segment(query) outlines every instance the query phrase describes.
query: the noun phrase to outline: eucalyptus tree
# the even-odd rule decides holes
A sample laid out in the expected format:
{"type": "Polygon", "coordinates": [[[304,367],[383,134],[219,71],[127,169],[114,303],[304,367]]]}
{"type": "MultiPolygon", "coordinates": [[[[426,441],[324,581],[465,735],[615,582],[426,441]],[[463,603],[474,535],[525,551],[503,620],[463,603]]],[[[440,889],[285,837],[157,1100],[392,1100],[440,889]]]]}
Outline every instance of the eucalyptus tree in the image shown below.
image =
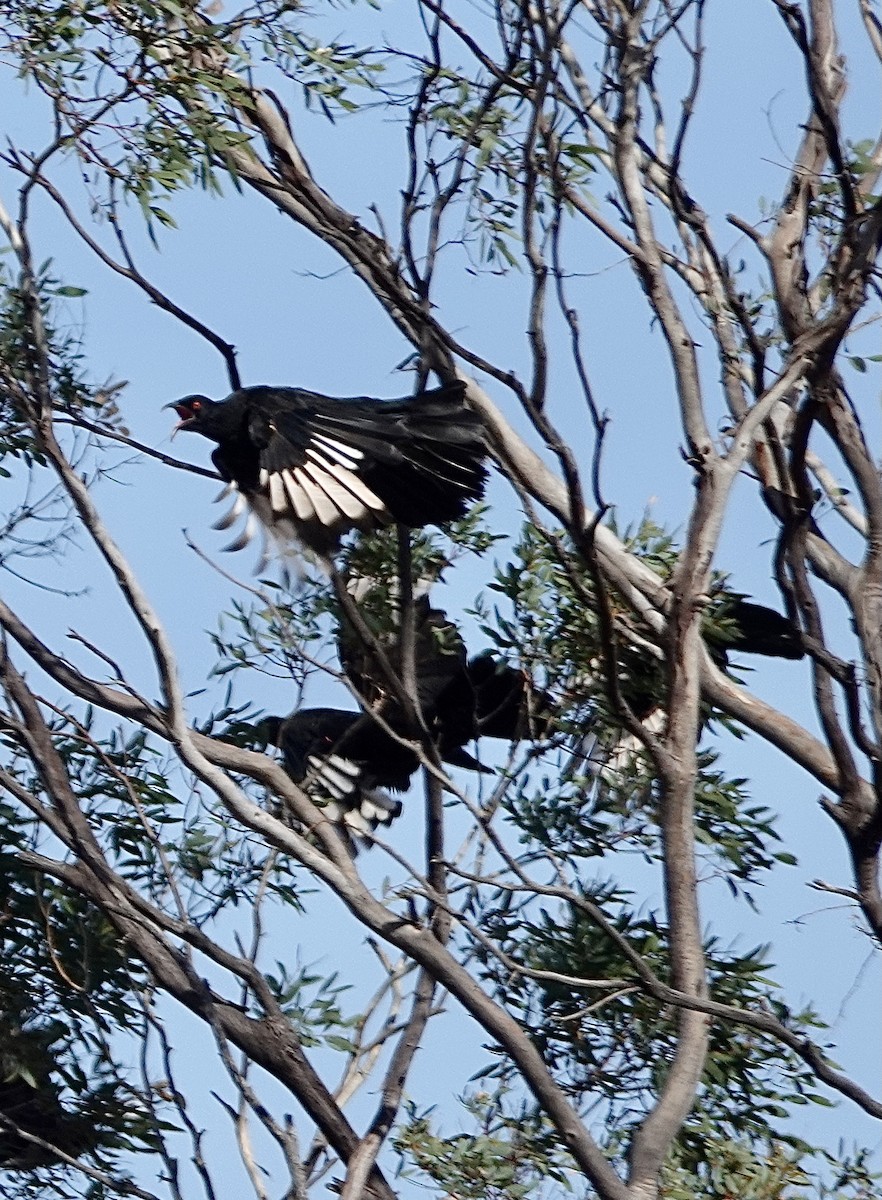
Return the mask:
{"type": "MultiPolygon", "coordinates": [[[[763,887],[796,860],[777,832],[778,806],[750,798],[763,781],[731,777],[714,747],[731,732],[765,741],[821,789],[830,834],[827,882],[875,947],[881,933],[879,760],[882,735],[882,493],[868,392],[878,373],[881,121],[847,106],[846,82],[882,64],[882,27],[872,0],[836,15],[833,0],[755,2],[751,67],[773,41],[762,104],[782,74],[802,94],[799,117],[778,124],[780,193],[716,217],[703,191],[741,184],[758,165],[714,95],[729,66],[719,6],[699,0],[599,0],[471,7],[432,0],[380,14],[259,1],[234,12],[181,0],[11,2],[0,20],[7,93],[26,97],[30,121],[11,116],[3,158],[2,447],[10,504],[3,529],[2,668],[4,945],[0,1154],[14,1194],[82,1195],[82,1174],[93,1195],[221,1195],[235,1169],[257,1196],[305,1197],[333,1177],[347,1200],[428,1186],[439,1195],[516,1197],[574,1191],[613,1200],[690,1196],[870,1196],[874,1185],[866,1152],[829,1153],[856,1113],[882,1115],[870,1082],[839,1068],[817,1011],[768,978],[782,932],[766,919],[771,950],[740,948],[738,912],[763,906],[763,887]],[[203,550],[185,549],[176,590],[189,627],[159,617],[172,532],[156,521],[162,492],[216,472],[131,436],[138,412],[69,315],[93,304],[97,280],[125,281],[128,328],[158,308],[193,347],[211,347],[230,391],[246,383],[235,344],[253,334],[225,259],[265,237],[305,257],[313,245],[371,301],[418,381],[461,379],[503,483],[493,503],[440,532],[392,530],[345,543],[330,570],[282,564],[250,584],[225,559],[206,588],[203,550]],[[411,716],[407,736],[424,776],[405,804],[421,816],[419,840],[383,829],[361,853],[259,739],[266,708],[325,688],[340,708],[365,704],[336,651],[345,627],[411,716]],[[420,710],[413,621],[424,590],[448,612],[474,652],[489,644],[523,675],[528,720],[506,759],[451,778],[420,710]],[[768,700],[743,668],[749,649],[720,548],[740,539],[776,582],[793,683],[768,700]],[[628,474],[608,469],[618,421],[676,432],[663,478],[679,477],[678,536],[635,514],[657,485],[638,431],[628,474]],[[89,586],[129,635],[65,634],[87,553],[89,586]],[[420,1078],[419,1048],[459,1076],[459,1109],[420,1078]],[[113,500],[125,479],[144,517],[125,554],[113,500]],[[194,275],[229,293],[222,329],[190,300],[194,275]],[[623,317],[596,337],[597,298],[611,273],[623,317]],[[349,155],[373,136],[395,170],[348,170],[349,155]],[[432,1038],[455,1011],[474,1041],[457,1056],[432,1038]],[[323,964],[306,966],[293,947],[312,921],[322,921],[323,964]],[[825,1138],[804,1136],[794,1113],[833,1101],[825,1138]],[[200,241],[197,212],[229,213],[223,247],[200,241]],[[215,665],[200,690],[183,681],[210,643],[215,665]],[[228,1120],[236,1133],[237,1167],[211,1131],[228,1120]],[[59,270],[75,242],[90,285],[59,270]],[[143,233],[168,255],[188,246],[185,271],[153,256],[143,233]],[[347,18],[366,32],[363,44],[329,32],[347,18]],[[188,1043],[212,1064],[194,1078],[188,1043]],[[719,882],[735,907],[714,909],[719,882]]],[[[264,337],[309,354],[310,324],[282,271],[264,282],[279,322],[264,337]]],[[[344,311],[332,333],[337,355],[351,344],[344,311]]],[[[314,271],[296,284],[301,297],[328,286],[314,271]]]]}

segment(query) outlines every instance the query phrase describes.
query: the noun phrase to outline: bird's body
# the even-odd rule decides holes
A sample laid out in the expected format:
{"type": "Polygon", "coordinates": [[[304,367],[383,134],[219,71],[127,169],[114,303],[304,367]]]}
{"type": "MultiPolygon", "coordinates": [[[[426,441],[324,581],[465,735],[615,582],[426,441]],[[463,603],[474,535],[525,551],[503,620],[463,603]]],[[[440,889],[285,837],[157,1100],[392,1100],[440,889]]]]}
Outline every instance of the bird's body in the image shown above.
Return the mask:
{"type": "Polygon", "coordinates": [[[705,626],[704,635],[711,655],[721,656],[725,667],[727,650],[764,656],[798,660],[805,656],[805,647],[802,633],[788,617],[764,605],[758,604],[734,593],[723,592],[711,615],[720,625],[715,629],[705,626]]]}
{"type": "MultiPolygon", "coordinates": [[[[425,732],[410,721],[397,697],[390,691],[371,650],[360,644],[353,630],[343,626],[339,644],[341,661],[370,711],[359,712],[328,708],[302,708],[286,718],[267,717],[259,725],[260,739],[279,748],[287,774],[353,838],[368,836],[381,824],[388,824],[399,814],[402,803],[387,793],[406,791],[422,760],[414,746],[427,734],[442,761],[452,766],[488,772],[464,747],[483,734],[513,740],[528,734],[528,689],[525,675],[488,652],[469,660],[459,632],[441,610],[431,608],[424,596],[415,605],[414,659],[418,704],[425,732]]],[[[401,676],[401,645],[397,633],[379,640],[395,675],[401,676]]]]}
{"type": "Polygon", "coordinates": [[[0,1019],[0,1170],[30,1171],[38,1167],[54,1165],[62,1161],[57,1151],[75,1158],[95,1148],[101,1138],[96,1112],[89,1113],[89,1100],[81,1098],[80,1109],[65,1106],[61,1099],[63,1088],[56,1076],[56,1064],[50,1047],[62,1036],[56,1024],[40,1028],[24,1029],[8,1019],[0,1019]]]}
{"type": "MultiPolygon", "coordinates": [[[[219,403],[202,396],[187,396],[173,405],[181,419],[178,428],[199,432],[218,444],[211,458],[223,479],[239,495],[230,514],[217,525],[225,528],[248,506],[268,531],[287,540],[293,537],[323,555],[329,552],[348,529],[373,529],[395,521],[413,528],[458,519],[482,493],[487,479],[482,421],[464,402],[464,384],[455,383],[390,402],[364,397],[337,399],[297,388],[260,386],[240,389],[219,403]]],[[[248,540],[247,533],[230,548],[237,548],[248,540]]]]}
{"type": "Polygon", "coordinates": [[[389,796],[386,790],[405,791],[420,762],[416,752],[396,739],[370,714],[326,708],[300,709],[285,719],[270,717],[262,722],[262,732],[280,749],[286,772],[331,819],[356,836],[372,833],[381,824],[387,824],[400,814],[401,802],[389,796]]]}
{"type": "MultiPolygon", "coordinates": [[[[490,650],[468,659],[466,646],[457,627],[441,609],[431,607],[427,596],[418,597],[414,605],[414,663],[417,699],[425,725],[444,763],[481,771],[480,764],[463,748],[483,736],[515,741],[538,731],[530,728],[532,711],[550,707],[547,697],[531,693],[525,673],[500,659],[490,650]]],[[[366,703],[392,713],[390,724],[401,724],[376,655],[343,620],[338,637],[338,652],[349,679],[366,703]]],[[[403,677],[400,630],[374,636],[398,678],[403,677]]]]}
{"type": "Polygon", "coordinates": [[[492,737],[513,741],[532,736],[545,736],[549,720],[551,702],[546,695],[530,689],[528,679],[524,672],[499,659],[493,652],[488,650],[468,660],[466,673],[475,697],[475,710],[479,736],[492,737]]]}

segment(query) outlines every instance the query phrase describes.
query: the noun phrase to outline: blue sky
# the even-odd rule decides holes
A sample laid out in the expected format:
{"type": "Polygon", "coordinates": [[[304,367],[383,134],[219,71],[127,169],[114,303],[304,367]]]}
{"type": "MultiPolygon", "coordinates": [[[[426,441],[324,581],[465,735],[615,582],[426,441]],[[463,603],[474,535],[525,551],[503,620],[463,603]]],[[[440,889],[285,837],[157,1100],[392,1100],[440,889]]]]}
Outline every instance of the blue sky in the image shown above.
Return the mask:
{"type": "MultiPolygon", "coordinates": [[[[244,382],[296,383],[332,394],[400,395],[410,391],[410,377],[395,368],[410,351],[363,286],[339,271],[338,260],[262,202],[229,189],[221,201],[197,192],[179,197],[173,209],[179,229],[162,234],[158,251],[131,217],[131,235],[140,268],[181,304],[237,346],[244,382]]],[[[818,785],[755,738],[725,740],[725,765],[751,778],[754,798],[780,811],[780,830],[801,861],[757,892],[759,915],[712,888],[706,915],[726,943],[773,942],[774,977],[789,990],[792,1002],[812,1001],[833,1025],[839,1063],[872,1090],[878,1080],[880,960],[867,967],[871,946],[847,906],[806,886],[815,877],[847,886],[849,863],[839,835],[818,807],[818,785]]],[[[577,300],[597,402],[613,416],[604,463],[604,489],[622,524],[637,520],[645,508],[670,529],[683,529],[693,493],[691,474],[678,453],[681,440],[667,355],[630,268],[615,251],[584,232],[570,246],[577,300]]],[[[758,220],[762,199],[780,196],[805,104],[802,73],[779,18],[763,0],[709,5],[706,85],[684,164],[693,192],[711,215],[725,250],[735,253],[743,238],[724,221],[728,211],[758,220]]],[[[36,258],[52,256],[62,280],[88,288],[86,300],[66,302],[64,313],[81,334],[93,377],[129,380],[121,405],[137,439],[167,450],[172,419],[161,405],[192,390],[219,396],[228,391],[222,362],[213,350],[145,300],[131,285],[99,268],[47,200],[35,201],[36,258]]],[[[145,461],[100,484],[95,495],[179,646],[186,686],[202,688],[214,657],[206,632],[229,601],[230,587],[187,549],[180,531],[186,527],[204,549],[214,554],[227,538],[211,532],[213,484],[145,461]]],[[[281,98],[294,107],[297,137],[319,181],[369,224],[369,206],[376,203],[392,227],[403,175],[403,127],[372,113],[342,119],[331,129],[321,116],[305,114],[295,89],[281,98]]],[[[127,660],[137,682],[150,691],[152,669],[145,655],[134,652],[133,625],[107,587],[103,568],[86,549],[69,556],[64,579],[89,589],[83,599],[62,601],[9,581],[8,595],[48,638],[74,627],[127,660]]],[[[525,288],[519,277],[478,277],[450,269],[436,298],[440,318],[466,342],[502,365],[521,370],[527,362],[525,288]]],[[[771,576],[772,526],[747,481],[738,487],[716,565],[732,573],[735,587],[775,604],[771,576]]],[[[437,1098],[460,1084],[481,1046],[468,1022],[454,1014],[439,1021],[434,1040],[446,1053],[427,1050],[416,1065],[412,1090],[437,1098]]],[[[326,8],[316,16],[317,27],[360,43],[381,34],[398,47],[415,32],[407,0],[393,0],[379,8],[326,8]]],[[[334,903],[325,900],[295,926],[300,955],[328,970],[360,949],[361,933],[346,927],[334,903]]],[[[815,729],[806,664],[753,663],[756,691],[815,729]]],[[[42,98],[0,70],[0,92],[8,135],[28,147],[40,147],[50,136],[42,98]]],[[[855,58],[845,120],[856,141],[878,129],[880,91],[876,63],[855,58]]],[[[567,367],[553,375],[552,416],[587,456],[590,433],[567,367]]],[[[835,1143],[840,1136],[879,1141],[877,1128],[845,1102],[835,1113],[808,1113],[805,1131],[835,1143]]],[[[862,419],[879,441],[879,375],[854,378],[862,419]]],[[[518,522],[517,505],[502,480],[490,489],[497,527],[511,532],[518,522]]],[[[288,689],[254,677],[252,699],[271,709],[288,707],[288,689]]],[[[181,436],[172,449],[195,462],[207,464],[208,444],[181,436]]],[[[452,592],[466,606],[481,582],[476,567],[452,592]]],[[[647,906],[659,900],[661,882],[640,876],[647,906]]],[[[242,554],[221,564],[249,580],[250,559],[242,554]]],[[[410,843],[420,836],[416,804],[401,829],[410,843]]],[[[76,169],[70,163],[58,176],[84,201],[76,169]]],[[[0,189],[8,206],[17,184],[3,168],[0,189]]],[[[309,701],[344,703],[322,683],[309,701]]],[[[854,349],[878,343],[877,331],[855,337],[854,349]]],[[[846,54],[850,45],[851,6],[843,15],[846,54]]],[[[371,863],[379,881],[388,866],[371,863]]]]}

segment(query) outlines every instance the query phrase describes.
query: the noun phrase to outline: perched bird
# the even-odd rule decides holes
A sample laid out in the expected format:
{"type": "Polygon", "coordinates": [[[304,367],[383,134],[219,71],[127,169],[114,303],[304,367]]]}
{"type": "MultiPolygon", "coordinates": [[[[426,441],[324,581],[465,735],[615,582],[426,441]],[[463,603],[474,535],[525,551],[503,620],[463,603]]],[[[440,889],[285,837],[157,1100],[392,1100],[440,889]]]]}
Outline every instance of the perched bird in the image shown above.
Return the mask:
{"type": "MultiPolygon", "coordinates": [[[[365,837],[381,825],[390,824],[401,812],[402,803],[387,792],[405,792],[421,762],[417,752],[397,738],[409,736],[407,724],[394,706],[387,704],[383,716],[392,734],[369,713],[327,708],[303,708],[284,718],[276,716],[264,718],[257,726],[260,738],[280,749],[286,772],[331,819],[351,835],[365,837]]],[[[463,722],[457,709],[443,707],[429,715],[430,732],[435,735],[439,756],[448,764],[489,774],[489,770],[464,750],[466,742],[481,734],[481,711],[474,700],[463,722]]],[[[508,698],[506,702],[512,720],[511,735],[498,710],[492,714],[492,736],[514,738],[525,726],[521,712],[508,698]]],[[[522,697],[524,677],[517,671],[522,697]]]]}
{"type": "Polygon", "coordinates": [[[499,659],[493,652],[488,650],[468,660],[465,671],[474,693],[478,736],[493,737],[511,741],[520,740],[528,736],[544,736],[549,722],[551,701],[543,692],[531,693],[528,679],[524,672],[499,659]]]}
{"type": "Polygon", "coordinates": [[[401,802],[388,795],[387,788],[400,792],[406,790],[419,764],[417,753],[388,733],[370,714],[327,708],[300,709],[286,718],[268,717],[259,722],[261,735],[280,750],[286,772],[332,820],[355,837],[370,834],[381,824],[388,824],[400,814],[401,802]]]}
{"type": "Polygon", "coordinates": [[[94,1149],[102,1136],[93,1115],[65,1107],[61,1101],[61,1086],[53,1077],[55,1066],[50,1047],[61,1036],[57,1027],[23,1030],[4,1020],[0,1025],[0,1170],[30,1170],[62,1161],[54,1151],[29,1139],[38,1138],[73,1158],[94,1149]]]}
{"type": "Polygon", "coordinates": [[[239,389],[219,403],[200,395],[189,395],[171,404],[181,419],[175,429],[197,431],[218,444],[211,460],[236,497],[232,510],[214,526],[227,529],[249,507],[252,515],[244,533],[227,548],[240,549],[254,534],[254,515],[271,534],[289,541],[293,537],[323,556],[333,550],[342,535],[353,528],[372,529],[394,521],[413,528],[450,521],[463,516],[470,502],[481,497],[487,476],[482,421],[464,402],[464,384],[455,382],[402,399],[385,401],[364,397],[337,399],[297,388],[262,386],[239,389]]]}
{"type": "MultiPolygon", "coordinates": [[[[265,717],[256,727],[260,740],[280,749],[286,771],[329,816],[353,837],[368,835],[381,824],[389,824],[400,812],[402,803],[388,792],[405,792],[420,764],[420,756],[407,742],[419,741],[421,731],[409,721],[401,703],[388,687],[370,649],[365,649],[344,622],[339,643],[341,660],[371,711],[359,712],[328,708],[303,708],[286,717],[265,717]]],[[[417,602],[414,650],[417,695],[422,721],[443,762],[467,769],[489,773],[464,747],[482,735],[514,740],[527,735],[529,727],[526,675],[487,652],[469,660],[460,633],[442,611],[431,608],[425,596],[417,602]]],[[[400,677],[402,663],[398,634],[380,640],[393,669],[400,677]]]]}
{"type": "MultiPolygon", "coordinates": [[[[417,699],[422,717],[443,761],[472,770],[483,770],[477,761],[463,747],[483,736],[515,741],[532,734],[541,734],[540,725],[547,726],[550,701],[540,693],[532,694],[526,674],[502,660],[490,650],[468,659],[466,646],[457,627],[442,610],[431,607],[427,596],[421,596],[414,603],[414,664],[417,699]]],[[[402,723],[375,653],[343,619],[338,634],[338,654],[348,677],[365,702],[391,715],[387,718],[394,727],[402,723]]],[[[396,627],[374,636],[399,679],[403,673],[400,630],[396,627]]]]}
{"type": "Polygon", "coordinates": [[[804,658],[805,648],[802,633],[788,617],[768,607],[748,600],[743,596],[723,591],[714,598],[715,604],[704,623],[703,635],[709,651],[722,667],[727,666],[727,651],[731,650],[745,653],[796,660],[804,658]]]}

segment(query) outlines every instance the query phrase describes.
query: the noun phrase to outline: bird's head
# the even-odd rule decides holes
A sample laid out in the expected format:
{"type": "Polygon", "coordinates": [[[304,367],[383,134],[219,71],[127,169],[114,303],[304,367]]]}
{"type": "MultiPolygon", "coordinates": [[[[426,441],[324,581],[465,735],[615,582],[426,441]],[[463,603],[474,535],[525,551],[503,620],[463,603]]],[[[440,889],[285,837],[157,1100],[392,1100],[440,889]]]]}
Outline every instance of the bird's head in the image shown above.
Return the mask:
{"type": "Polygon", "coordinates": [[[285,719],[279,716],[266,716],[253,724],[251,741],[255,748],[267,749],[278,745],[282,726],[285,719]]]}
{"type": "Polygon", "coordinates": [[[209,432],[206,428],[210,421],[212,412],[220,406],[205,396],[197,394],[193,393],[163,407],[174,409],[180,420],[172,432],[172,436],[181,430],[195,430],[199,432],[209,432]]]}

